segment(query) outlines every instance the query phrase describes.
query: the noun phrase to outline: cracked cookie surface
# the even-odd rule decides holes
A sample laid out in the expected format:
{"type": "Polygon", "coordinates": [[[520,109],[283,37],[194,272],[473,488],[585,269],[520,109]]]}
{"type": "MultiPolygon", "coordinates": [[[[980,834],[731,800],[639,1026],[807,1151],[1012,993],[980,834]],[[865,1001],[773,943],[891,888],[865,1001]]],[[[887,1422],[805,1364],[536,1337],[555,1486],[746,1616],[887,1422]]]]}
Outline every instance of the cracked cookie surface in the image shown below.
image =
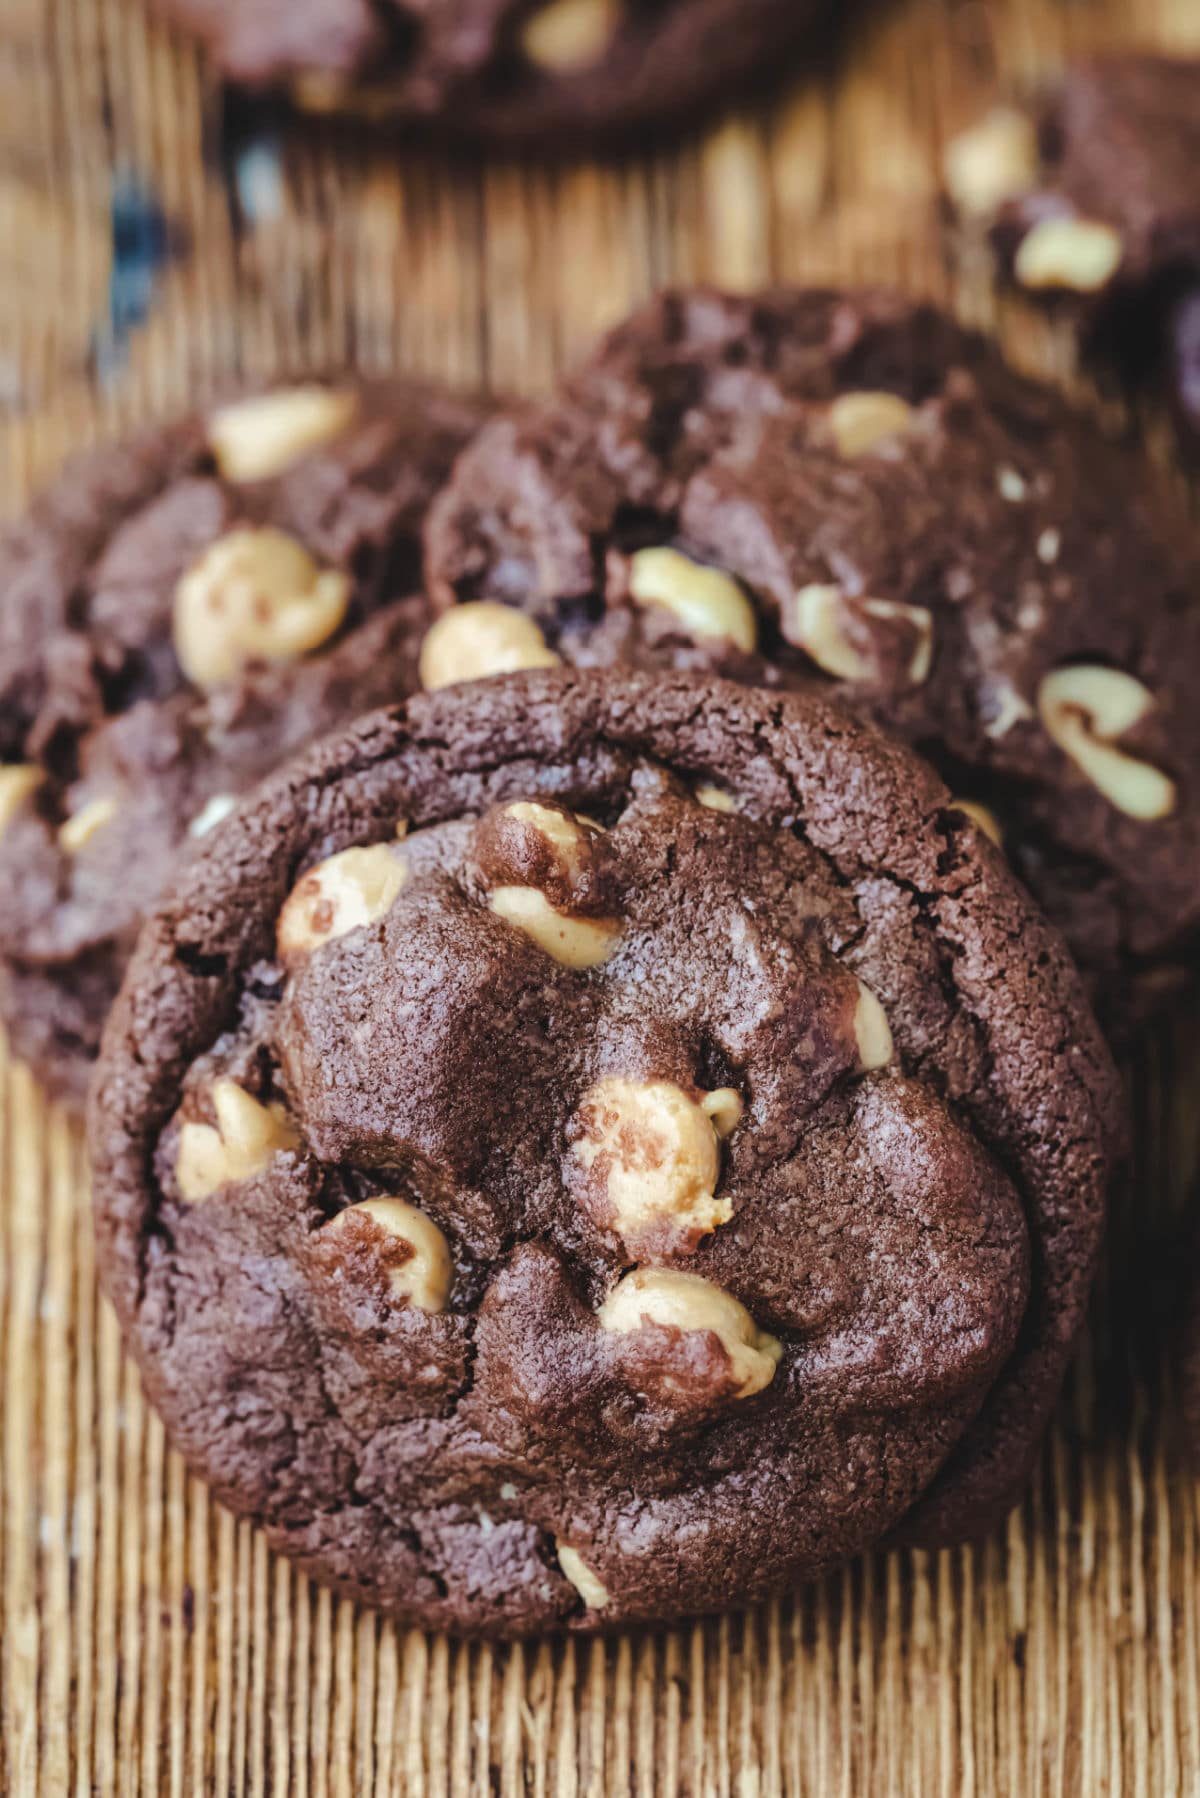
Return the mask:
{"type": "Polygon", "coordinates": [[[272,778],[215,832],[147,925],[108,1029],[90,1117],[100,1262],[150,1394],[192,1466],[318,1576],[401,1617],[437,1627],[514,1634],[560,1625],[584,1630],[736,1606],[818,1572],[894,1532],[933,1545],[986,1529],[1016,1497],[1034,1453],[1092,1282],[1118,1099],[1112,1068],[1063,947],[925,765],[825,701],[684,678],[606,677],[550,670],[452,689],[367,718],[272,778]]]}
{"type": "Polygon", "coordinates": [[[440,618],[421,669],[427,685],[441,685],[484,639],[495,667],[538,654],[575,663],[708,670],[772,687],[830,687],[926,752],[968,810],[995,838],[1070,942],[1108,1023],[1124,1026],[1188,977],[1200,928],[1200,760],[1200,555],[1186,522],[1169,508],[1144,468],[937,309],[882,292],[786,291],[741,298],[699,290],[666,294],[621,325],[550,401],[491,420],[461,458],[427,520],[427,570],[440,618]],[[506,606],[534,646],[501,629],[506,606]]]}
{"type": "Polygon", "coordinates": [[[78,1103],[137,927],[160,893],[173,853],[214,826],[238,793],[316,735],[412,690],[427,608],[420,598],[419,535],[426,505],[483,411],[478,404],[416,384],[305,381],[251,394],[127,444],[103,448],[69,465],[0,548],[0,880],[0,1006],[17,1048],[55,1090],[78,1103]]]}

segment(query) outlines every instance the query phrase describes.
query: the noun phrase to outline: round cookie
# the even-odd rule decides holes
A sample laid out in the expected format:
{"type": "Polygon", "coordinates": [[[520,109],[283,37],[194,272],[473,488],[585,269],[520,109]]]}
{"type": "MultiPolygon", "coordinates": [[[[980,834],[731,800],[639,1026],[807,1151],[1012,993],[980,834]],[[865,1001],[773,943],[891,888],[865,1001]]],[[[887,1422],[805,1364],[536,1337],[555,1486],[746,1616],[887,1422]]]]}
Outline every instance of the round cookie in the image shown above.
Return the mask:
{"type": "Polygon", "coordinates": [[[1200,60],[1121,53],[1076,61],[1029,104],[998,107],[949,146],[945,173],[950,199],[964,223],[985,228],[1007,278],[1030,295],[1068,307],[1091,348],[1115,355],[1126,372],[1152,376],[1164,387],[1181,426],[1194,445],[1200,444],[1200,185],[1200,60]]]}
{"type": "Polygon", "coordinates": [[[680,115],[736,87],[750,75],[776,67],[780,56],[813,37],[832,13],[827,0],[541,0],[302,0],[276,0],[247,7],[238,0],[156,0],[162,11],[201,36],[219,67],[236,83],[252,90],[284,90],[301,110],[432,124],[441,130],[516,141],[552,138],[572,142],[637,130],[680,115]]]}
{"type": "Polygon", "coordinates": [[[560,1624],[581,1630],[737,1606],[824,1569],[895,1531],[928,1546],[979,1533],[1005,1512],[1026,1478],[1091,1286],[1120,1099],[1114,1072],[1065,950],[992,847],[911,752],[819,698],[780,697],[731,683],[547,671],[460,686],[366,718],[274,776],[214,833],[147,925],[108,1027],[89,1120],[103,1278],[154,1401],[193,1468],[323,1580],[414,1623],[513,1634],[560,1624]]]}
{"type": "Polygon", "coordinates": [[[482,413],[480,405],[415,383],[311,382],[238,399],[125,445],[99,450],[70,465],[0,548],[0,1006],[15,1045],[55,1090],[78,1103],[129,948],[145,911],[158,899],[173,851],[211,827],[240,791],[314,736],[413,689],[417,646],[428,619],[420,588],[420,527],[429,499],[482,413]]]}
{"type": "MultiPolygon", "coordinates": [[[[811,290],[737,298],[704,291],[666,294],[619,328],[549,403],[491,421],[464,454],[427,519],[427,571],[435,602],[484,601],[520,608],[542,651],[573,662],[705,669],[784,688],[819,681],[927,752],[961,801],[974,807],[1070,942],[1110,1023],[1126,1021],[1183,979],[1200,922],[1200,572],[1195,544],[1137,462],[1102,439],[1048,390],[1013,373],[990,346],[932,307],[887,294],[811,290]]],[[[430,681],[470,654],[475,613],[441,619],[425,664],[430,681]]]]}

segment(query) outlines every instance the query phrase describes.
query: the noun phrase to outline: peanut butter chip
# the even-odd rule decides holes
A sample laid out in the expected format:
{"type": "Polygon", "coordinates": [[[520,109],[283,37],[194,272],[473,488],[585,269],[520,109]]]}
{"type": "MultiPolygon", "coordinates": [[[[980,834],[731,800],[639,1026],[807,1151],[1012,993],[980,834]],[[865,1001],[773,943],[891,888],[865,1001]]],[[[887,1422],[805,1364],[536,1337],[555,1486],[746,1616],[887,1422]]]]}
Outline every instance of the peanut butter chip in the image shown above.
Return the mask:
{"type": "Polygon", "coordinates": [[[840,454],[848,458],[855,458],[907,433],[916,416],[912,407],[901,397],[891,392],[865,390],[845,393],[833,401],[828,410],[828,421],[840,454]]]}
{"type": "Polygon", "coordinates": [[[79,853],[118,813],[118,802],[113,795],[101,795],[89,801],[64,821],[58,832],[58,842],[66,854],[73,855],[79,853]]]}
{"type": "Polygon", "coordinates": [[[743,1102],[739,1093],[734,1088],[721,1088],[705,1094],[700,1103],[700,1109],[710,1120],[719,1138],[723,1140],[732,1134],[743,1114],[743,1102]]]}
{"type": "Polygon", "coordinates": [[[598,834],[598,827],[586,820],[582,820],[533,801],[517,801],[505,807],[505,815],[518,822],[530,825],[549,841],[558,856],[570,871],[577,872],[581,862],[581,847],[587,836],[598,834]]]}
{"type": "Polygon", "coordinates": [[[782,1343],[759,1329],[744,1305],[725,1289],[697,1275],[671,1268],[638,1268],[621,1280],[600,1308],[597,1317],[603,1329],[620,1333],[635,1332],[649,1323],[689,1331],[712,1331],[719,1339],[729,1361],[737,1399],[750,1397],[771,1383],[782,1357],[782,1343]]]}
{"type": "Polygon", "coordinates": [[[860,1066],[863,1071],[872,1071],[887,1065],[893,1059],[894,1047],[888,1019],[878,999],[860,979],[858,983],[859,993],[854,1020],[854,1026],[860,1066]]]}
{"type": "Polygon", "coordinates": [[[787,632],[789,639],[804,651],[816,665],[835,678],[857,682],[868,679],[872,671],[870,660],[846,637],[842,616],[842,590],[836,585],[810,583],[796,592],[791,609],[787,632]]]}
{"type": "Polygon", "coordinates": [[[288,963],[306,956],[327,942],[382,919],[391,908],[406,879],[407,867],[395,845],[386,843],[345,850],[310,869],[298,882],[281,909],[277,926],[277,948],[281,959],[288,963]]]}
{"type": "Polygon", "coordinates": [[[557,910],[540,890],[534,887],[500,886],[491,895],[491,910],[526,935],[557,962],[569,968],[584,970],[600,965],[612,955],[620,938],[619,921],[571,915],[557,910]]]}
{"type": "MultiPolygon", "coordinates": [[[[640,1082],[622,1077],[606,1077],[587,1092],[577,1113],[582,1132],[571,1148],[572,1158],[585,1175],[598,1175],[602,1193],[599,1218],[616,1230],[626,1244],[652,1239],[679,1249],[693,1249],[702,1237],[730,1219],[733,1210],[728,1198],[714,1196],[720,1172],[719,1133],[712,1116],[678,1086],[667,1081],[640,1082]]],[[[717,1115],[732,1129],[735,1096],[726,1091],[713,1096],[717,1115]]]]}
{"type": "Polygon", "coordinates": [[[444,1310],[450,1289],[453,1270],[449,1247],[444,1235],[428,1216],[410,1203],[393,1196],[381,1196],[347,1207],[326,1226],[327,1231],[345,1231],[358,1218],[369,1218],[391,1242],[405,1245],[409,1252],[400,1263],[389,1268],[389,1284],[397,1297],[430,1314],[437,1314],[444,1310]]]}
{"type": "Polygon", "coordinates": [[[537,944],[540,949],[564,966],[579,970],[593,968],[608,959],[616,948],[622,931],[619,918],[591,916],[573,909],[569,896],[575,882],[583,873],[591,842],[605,834],[593,821],[532,801],[515,801],[501,808],[499,819],[503,826],[510,820],[540,835],[557,872],[546,880],[554,900],[539,885],[519,884],[506,876],[524,873],[518,861],[510,861],[502,849],[498,857],[493,847],[489,876],[497,882],[491,894],[490,909],[537,944]]]}
{"type": "Polygon", "coordinates": [[[947,146],[944,168],[947,190],[961,214],[976,218],[992,213],[1004,201],[1031,188],[1037,179],[1038,157],[1036,131],[1031,117],[1012,109],[997,108],[947,146]]]}
{"type": "Polygon", "coordinates": [[[872,599],[863,601],[863,611],[869,617],[888,623],[896,623],[911,628],[913,645],[905,670],[908,679],[914,686],[922,684],[929,676],[932,663],[933,641],[933,619],[929,609],[903,602],[872,599]]]}
{"type": "MultiPolygon", "coordinates": [[[[838,679],[856,683],[870,682],[877,677],[876,662],[849,637],[846,620],[849,601],[837,585],[810,584],[797,591],[785,619],[785,635],[825,672],[838,679]]],[[[877,620],[885,629],[899,627],[912,642],[904,672],[912,686],[924,683],[932,667],[933,619],[928,609],[903,602],[868,598],[852,602],[865,620],[877,620]]]]}
{"type": "Polygon", "coordinates": [[[1047,674],[1040,683],[1037,702],[1039,715],[1049,735],[1110,804],[1128,816],[1143,821],[1161,820],[1177,808],[1176,784],[1160,770],[1117,747],[1117,740],[1147,715],[1154,705],[1153,695],[1136,678],[1123,671],[1106,666],[1072,665],[1047,674]]]}
{"type": "Polygon", "coordinates": [[[630,558],[629,591],[638,605],[658,607],[672,614],[691,637],[704,640],[728,640],[744,653],[753,653],[757,643],[757,620],[752,605],[741,587],[729,574],[696,562],[672,547],[640,549],[630,558]]]}
{"type": "Polygon", "coordinates": [[[738,809],[737,803],[730,793],[713,784],[702,784],[695,789],[695,797],[698,803],[705,808],[726,814],[734,814],[738,809]]]}
{"type": "Polygon", "coordinates": [[[345,616],[351,591],[350,576],[339,570],[321,571],[301,543],[275,528],[239,528],[218,539],[179,581],[174,601],[174,645],[184,675],[204,689],[233,679],[251,662],[290,662],[321,646],[338,630],[345,616]]]}
{"type": "Polygon", "coordinates": [[[190,1203],[201,1202],[226,1184],[244,1181],[265,1170],[276,1153],[297,1149],[299,1138],[279,1104],[264,1105],[227,1076],[215,1079],[210,1093],[217,1121],[216,1126],[187,1120],[181,1127],[176,1162],[176,1176],[182,1198],[190,1203]]]}
{"type": "Polygon", "coordinates": [[[420,652],[419,671],[422,684],[427,690],[436,690],[455,683],[524,670],[558,665],[560,658],[548,648],[543,633],[534,620],[514,609],[491,601],[473,601],[455,607],[438,619],[425,635],[420,652]]]}
{"type": "Polygon", "coordinates": [[[556,1546],[557,1557],[563,1574],[579,1594],[588,1609],[603,1609],[610,1601],[610,1594],[598,1577],[587,1567],[579,1553],[567,1544],[559,1542],[556,1546]]]}
{"type": "Polygon", "coordinates": [[[7,828],[41,784],[44,777],[40,767],[24,764],[0,765],[0,835],[7,828]]]}
{"type": "Polygon", "coordinates": [[[1035,223],[1018,246],[1013,269],[1020,285],[1035,290],[1058,288],[1087,293],[1097,292],[1106,286],[1118,270],[1124,253],[1120,233],[1105,223],[1068,217],[1047,217],[1035,223]]]}
{"type": "Polygon", "coordinates": [[[524,23],[520,35],[522,49],[530,62],[550,73],[567,74],[591,67],[603,57],[621,22],[622,8],[618,0],[550,0],[550,4],[533,13],[524,23]]]}
{"type": "Polygon", "coordinates": [[[1003,847],[1003,831],[998,819],[989,807],[978,801],[955,797],[952,801],[954,808],[966,815],[997,847],[1003,847]]]}
{"type": "Polygon", "coordinates": [[[215,411],[209,422],[209,440],[222,476],[235,483],[247,483],[275,477],[308,453],[341,435],[352,423],[358,411],[358,397],[352,392],[313,384],[284,389],[244,399],[215,411]]]}

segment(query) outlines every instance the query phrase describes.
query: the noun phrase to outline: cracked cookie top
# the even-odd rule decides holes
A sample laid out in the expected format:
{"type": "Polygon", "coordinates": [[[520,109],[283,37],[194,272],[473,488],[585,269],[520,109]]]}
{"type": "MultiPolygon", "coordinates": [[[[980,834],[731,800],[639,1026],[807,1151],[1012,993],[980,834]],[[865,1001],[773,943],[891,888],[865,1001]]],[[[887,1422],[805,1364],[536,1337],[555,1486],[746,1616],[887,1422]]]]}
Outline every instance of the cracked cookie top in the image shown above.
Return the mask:
{"type": "Polygon", "coordinates": [[[813,38],[835,13],[828,0],[254,0],[155,0],[162,11],[201,36],[224,73],[245,88],[284,91],[301,111],[355,117],[369,122],[420,121],[443,132],[512,140],[557,139],[572,142],[629,131],[691,110],[813,38]]]}
{"type": "Polygon", "coordinates": [[[0,1003],[18,1047],[54,1087],[79,1100],[138,922],[160,893],[173,851],[210,829],[242,790],[315,735],[412,689],[427,606],[412,595],[420,585],[420,530],[426,505],[483,411],[477,403],[409,382],[309,381],[248,394],[130,443],[106,447],[70,465],[0,548],[0,880],[0,1003]]]}
{"type": "Polygon", "coordinates": [[[491,420],[464,453],[427,520],[427,571],[442,617],[421,659],[425,684],[550,656],[577,663],[710,670],[767,686],[831,688],[920,747],[1006,852],[1068,939],[1109,1022],[1137,1014],[1186,977],[1200,924],[1200,711],[1192,692],[1200,662],[1200,558],[1183,522],[1166,508],[1144,469],[938,310],[886,293],[787,290],[743,299],[700,290],[665,295],[621,325],[549,402],[491,420]]]}
{"type": "Polygon", "coordinates": [[[677,1616],[742,1603],[825,1568],[894,1531],[933,1545],[988,1527],[1018,1492],[1056,1392],[1093,1272],[1118,1097],[1112,1069],[1063,948],[987,843],[923,763],[823,701],[683,678],[601,677],[551,670],[457,688],[373,715],[276,775],[216,830],[147,925],[108,1029],[89,1125],[103,1272],[152,1396],[193,1467],[321,1577],[406,1619],[501,1633],[677,1616]]]}

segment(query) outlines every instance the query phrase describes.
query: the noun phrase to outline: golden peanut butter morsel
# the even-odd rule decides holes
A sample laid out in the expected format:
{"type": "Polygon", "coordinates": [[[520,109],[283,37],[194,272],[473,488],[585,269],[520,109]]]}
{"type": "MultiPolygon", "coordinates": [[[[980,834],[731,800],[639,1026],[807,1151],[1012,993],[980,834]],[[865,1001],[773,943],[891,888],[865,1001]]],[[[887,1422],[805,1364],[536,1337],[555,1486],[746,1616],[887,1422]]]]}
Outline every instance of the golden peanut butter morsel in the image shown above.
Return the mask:
{"type": "Polygon", "coordinates": [[[292,961],[307,955],[328,942],[381,919],[389,911],[404,884],[407,871],[402,855],[392,843],[347,849],[308,870],[297,883],[280,912],[277,927],[277,949],[282,960],[292,961]]]}
{"type": "MultiPolygon", "coordinates": [[[[582,1131],[570,1150],[574,1161],[586,1176],[597,1170],[603,1194],[601,1219],[615,1230],[627,1246],[645,1238],[659,1238],[682,1249],[694,1248],[702,1237],[731,1219],[731,1200],[715,1195],[720,1173],[720,1135],[712,1115],[678,1085],[664,1080],[639,1081],[623,1077],[606,1077],[586,1092],[576,1114],[582,1131]]],[[[730,1129],[733,1107],[726,1089],[715,1097],[717,1115],[730,1129]]]]}
{"type": "Polygon", "coordinates": [[[326,1227],[327,1231],[345,1231],[356,1226],[359,1219],[366,1219],[395,1246],[402,1245],[410,1252],[389,1269],[389,1283],[395,1296],[432,1315],[444,1311],[454,1271],[446,1236],[423,1211],[406,1201],[392,1196],[378,1196],[344,1208],[326,1227]]]}
{"type": "Polygon", "coordinates": [[[916,416],[913,408],[900,396],[888,391],[847,391],[832,402],[826,415],[840,455],[850,459],[872,451],[910,431],[916,416]]]}
{"type": "Polygon", "coordinates": [[[588,837],[598,835],[601,828],[590,821],[533,801],[516,801],[504,807],[504,815],[533,828],[549,842],[555,852],[571,872],[578,872],[581,862],[581,849],[588,837]]]}
{"type": "Polygon", "coordinates": [[[565,75],[586,69],[601,60],[621,24],[622,8],[618,0],[551,0],[526,19],[520,31],[521,47],[529,61],[550,73],[565,75]]]}
{"type": "Polygon", "coordinates": [[[554,898],[540,887],[503,878],[505,872],[523,873],[502,845],[494,846],[490,872],[496,883],[490,896],[490,910],[527,936],[559,964],[582,971],[601,965],[614,953],[622,932],[619,918],[599,917],[574,909],[565,893],[581,875],[591,843],[604,834],[600,826],[557,808],[530,801],[514,801],[492,815],[496,824],[504,826],[506,820],[537,833],[548,851],[556,873],[545,878],[554,898]]]}
{"type": "Polygon", "coordinates": [[[42,770],[34,765],[24,764],[0,765],[0,834],[4,831],[40,786],[44,778],[42,770]]]}
{"type": "Polygon", "coordinates": [[[674,548],[664,547],[638,550],[630,560],[629,591],[638,605],[659,607],[673,615],[688,634],[697,639],[727,640],[744,653],[752,653],[756,647],[758,631],[755,610],[738,582],[721,570],[698,563],[674,548]]]}
{"type": "Polygon", "coordinates": [[[904,672],[911,685],[920,685],[930,676],[933,648],[933,618],[928,608],[898,601],[864,598],[851,602],[839,586],[828,584],[809,584],[796,591],[784,618],[784,631],[789,641],[802,650],[824,672],[838,679],[862,684],[877,678],[876,662],[853,642],[845,626],[848,608],[852,602],[866,622],[899,627],[912,642],[904,672]]]}
{"type": "Polygon", "coordinates": [[[556,961],[567,967],[584,970],[598,966],[610,958],[620,941],[620,922],[568,914],[554,907],[540,890],[534,887],[500,886],[492,892],[490,904],[492,911],[520,930],[556,961]]]}
{"type": "Polygon", "coordinates": [[[1178,798],[1175,783],[1159,769],[1116,746],[1118,739],[1142,720],[1154,707],[1153,694],[1132,675],[1108,666],[1070,665],[1043,677],[1038,690],[1038,713],[1048,734],[1111,805],[1130,817],[1149,822],[1163,818],[1174,812],[1178,798]]]}
{"type": "Polygon", "coordinates": [[[1003,830],[999,820],[994,812],[982,802],[956,797],[952,801],[954,808],[966,815],[998,848],[1003,848],[1003,830]]]}
{"type": "Polygon", "coordinates": [[[985,218],[1006,200],[1032,188],[1038,175],[1037,135],[1032,118],[1012,108],[997,108],[949,143],[943,164],[948,194],[964,216],[985,218]]]}
{"type": "Polygon", "coordinates": [[[529,669],[558,665],[559,657],[547,647],[543,633],[534,620],[512,608],[489,601],[471,601],[449,610],[431,626],[423,641],[419,661],[420,682],[429,691],[461,682],[529,669]]]}
{"type": "Polygon", "coordinates": [[[726,814],[735,814],[739,809],[738,803],[730,793],[714,784],[706,783],[698,786],[695,790],[694,796],[699,804],[707,809],[726,814]]]}
{"type": "Polygon", "coordinates": [[[725,1289],[693,1273],[671,1268],[640,1268],[627,1275],[613,1290],[597,1314],[603,1329],[628,1334],[650,1323],[688,1331],[710,1331],[718,1337],[727,1356],[739,1399],[752,1396],[771,1383],[782,1358],[782,1343],[759,1329],[745,1306],[725,1289]]]}
{"type": "Polygon", "coordinates": [[[556,1546],[557,1559],[564,1575],[574,1587],[589,1609],[603,1609],[610,1601],[610,1594],[600,1579],[585,1563],[578,1551],[569,1545],[560,1542],[556,1546]]]}
{"type": "Polygon", "coordinates": [[[878,999],[860,979],[858,983],[858,1000],[855,1012],[854,1025],[860,1068],[866,1072],[877,1070],[891,1062],[894,1054],[894,1046],[890,1026],[885,1012],[878,999]]]}
{"type": "Polygon", "coordinates": [[[300,1139],[279,1104],[264,1105],[230,1078],[222,1077],[212,1082],[211,1097],[217,1125],[186,1120],[180,1130],[175,1172],[182,1197],[189,1203],[201,1202],[226,1184],[244,1181],[264,1171],[276,1153],[296,1149],[300,1139]]]}
{"type": "Polygon", "coordinates": [[[250,483],[277,476],[307,454],[340,436],[356,418],[359,403],[355,392],[312,384],[277,390],[239,400],[217,410],[209,419],[208,436],[220,473],[233,483],[250,483]]]}
{"type": "Polygon", "coordinates": [[[174,602],[174,645],[182,672],[199,687],[208,688],[234,679],[248,664],[290,662],[321,646],[335,634],[346,616],[351,592],[351,578],[341,570],[321,570],[300,542],[274,527],[236,529],[216,541],[179,580],[174,602]]]}
{"type": "Polygon", "coordinates": [[[1120,234],[1108,224],[1070,217],[1048,217],[1035,223],[1019,245],[1013,264],[1017,282],[1031,290],[1059,288],[1082,293],[1096,293],[1107,285],[1120,266],[1124,254],[1120,234]]]}
{"type": "Polygon", "coordinates": [[[63,822],[58,831],[58,842],[65,853],[72,855],[79,853],[108,824],[117,816],[120,807],[114,795],[99,795],[85,804],[63,822]]]}

